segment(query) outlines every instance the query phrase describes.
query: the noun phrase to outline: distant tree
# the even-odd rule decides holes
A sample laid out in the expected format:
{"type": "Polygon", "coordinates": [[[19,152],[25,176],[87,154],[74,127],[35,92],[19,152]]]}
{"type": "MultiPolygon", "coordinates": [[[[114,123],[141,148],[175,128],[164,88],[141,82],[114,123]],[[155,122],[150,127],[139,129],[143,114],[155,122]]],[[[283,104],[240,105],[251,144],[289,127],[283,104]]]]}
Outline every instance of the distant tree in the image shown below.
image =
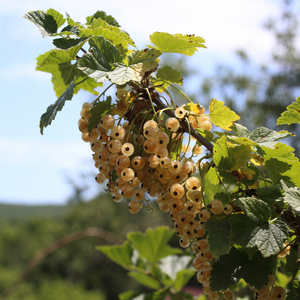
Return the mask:
{"type": "MultiPolygon", "coordinates": [[[[262,65],[258,65],[251,60],[246,51],[238,49],[236,53],[239,60],[239,67],[234,66],[230,66],[224,63],[217,66],[213,75],[208,77],[204,77],[201,84],[200,93],[203,99],[209,100],[217,95],[234,110],[238,112],[246,127],[252,130],[259,125],[274,129],[276,125],[276,120],[285,109],[286,106],[292,103],[299,94],[300,80],[300,53],[296,44],[299,37],[298,32],[298,16],[295,10],[296,3],[292,0],[283,0],[281,15],[277,18],[270,18],[265,22],[264,27],[274,36],[276,43],[268,61],[262,65]]],[[[300,141],[296,139],[291,139],[291,144],[299,154],[300,148],[300,141]]],[[[300,127],[290,125],[288,129],[297,135],[300,133],[300,127]]]]}

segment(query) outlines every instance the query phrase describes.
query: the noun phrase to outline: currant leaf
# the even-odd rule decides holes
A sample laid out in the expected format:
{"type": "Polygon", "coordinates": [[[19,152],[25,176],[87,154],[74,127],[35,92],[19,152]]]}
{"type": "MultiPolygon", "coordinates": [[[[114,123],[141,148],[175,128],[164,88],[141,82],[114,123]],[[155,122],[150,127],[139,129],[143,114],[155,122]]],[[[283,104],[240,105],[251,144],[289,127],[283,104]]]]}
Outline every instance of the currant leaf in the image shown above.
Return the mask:
{"type": "Polygon", "coordinates": [[[296,123],[296,124],[300,124],[300,97],[299,97],[295,100],[297,101],[293,103],[287,107],[287,111],[283,112],[279,118],[277,120],[277,125],[282,125],[286,124],[288,125],[296,123]]]}
{"type": "Polygon", "coordinates": [[[203,38],[192,35],[188,35],[176,34],[173,35],[168,33],[162,32],[154,32],[150,37],[150,41],[157,47],[152,47],[166,53],[179,53],[190,56],[194,54],[198,49],[196,48],[206,48],[205,44],[204,46],[205,41],[203,38]]]}
{"type": "Polygon", "coordinates": [[[240,118],[236,113],[232,111],[226,106],[224,106],[224,102],[223,101],[219,101],[215,99],[212,99],[209,105],[209,110],[210,114],[209,114],[211,122],[215,125],[225,130],[229,130],[230,132],[231,128],[230,128],[234,123],[232,122],[239,120],[240,118]]]}
{"type": "Polygon", "coordinates": [[[58,111],[61,111],[65,103],[65,101],[70,100],[72,99],[74,91],[75,83],[72,81],[71,83],[64,93],[58,98],[56,102],[48,107],[46,112],[41,116],[40,123],[40,131],[42,135],[43,133],[43,129],[49,125],[51,124],[52,120],[54,120],[58,111]]]}

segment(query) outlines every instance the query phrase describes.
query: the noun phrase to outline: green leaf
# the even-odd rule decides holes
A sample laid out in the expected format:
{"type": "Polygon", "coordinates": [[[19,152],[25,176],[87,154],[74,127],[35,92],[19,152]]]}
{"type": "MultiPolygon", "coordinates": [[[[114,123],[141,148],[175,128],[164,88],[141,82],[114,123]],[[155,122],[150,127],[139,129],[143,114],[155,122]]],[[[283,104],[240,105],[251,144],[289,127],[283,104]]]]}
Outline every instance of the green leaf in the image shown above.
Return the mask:
{"type": "Polygon", "coordinates": [[[300,185],[300,178],[299,174],[300,170],[300,164],[299,159],[295,156],[293,148],[283,143],[278,142],[271,148],[262,145],[258,148],[258,152],[264,159],[264,165],[270,177],[275,184],[282,179],[286,181],[289,181],[293,183],[298,186],[300,185]]]}
{"type": "Polygon", "coordinates": [[[43,36],[43,37],[48,36],[54,35],[57,31],[58,28],[65,23],[66,19],[64,19],[63,15],[53,9],[48,9],[46,13],[45,12],[40,10],[38,11],[31,11],[24,15],[24,18],[27,19],[37,25],[43,36]]]}
{"type": "Polygon", "coordinates": [[[116,19],[110,15],[108,15],[103,11],[99,11],[99,9],[96,13],[91,16],[89,16],[85,19],[87,20],[87,25],[89,25],[96,19],[100,19],[106,22],[107,24],[112,25],[117,27],[121,27],[120,26],[116,19]]]}
{"type": "Polygon", "coordinates": [[[256,193],[259,199],[262,200],[268,204],[269,204],[269,207],[273,205],[274,205],[275,201],[283,196],[282,191],[281,193],[280,186],[278,185],[270,185],[272,186],[268,186],[256,189],[256,193]]]}
{"type": "Polygon", "coordinates": [[[71,100],[73,96],[75,84],[73,81],[63,94],[58,98],[56,102],[48,107],[46,112],[41,116],[40,123],[40,131],[42,135],[43,133],[43,128],[44,128],[51,124],[52,120],[54,120],[58,111],[61,111],[64,105],[66,100],[71,100]]]}
{"type": "Polygon", "coordinates": [[[287,271],[292,273],[293,277],[294,275],[295,277],[298,272],[300,267],[299,254],[299,246],[298,244],[298,249],[296,250],[291,247],[290,250],[290,255],[287,255],[286,260],[287,258],[286,265],[286,269],[287,271]]]}
{"type": "Polygon", "coordinates": [[[173,35],[168,33],[162,32],[154,32],[150,37],[150,41],[157,47],[153,47],[163,52],[168,53],[180,53],[186,55],[191,56],[197,51],[199,47],[206,48],[204,44],[205,40],[203,38],[192,35],[188,35],[176,34],[173,35]]]}
{"type": "Polygon", "coordinates": [[[226,216],[228,217],[223,218],[216,216],[212,216],[214,217],[209,218],[205,224],[205,230],[209,232],[208,238],[208,242],[210,247],[210,252],[216,257],[220,256],[221,255],[226,254],[230,251],[231,247],[231,242],[229,237],[230,225],[230,217],[226,216]]]}
{"type": "Polygon", "coordinates": [[[114,63],[122,61],[122,56],[119,49],[110,42],[102,37],[100,36],[98,37],[94,37],[89,39],[89,43],[91,47],[89,52],[82,56],[83,57],[79,60],[79,64],[78,68],[84,72],[87,75],[92,78],[97,82],[103,82],[107,80],[107,75],[110,70],[111,72],[112,66],[114,63]]]}
{"type": "Polygon", "coordinates": [[[53,43],[57,48],[66,50],[73,47],[80,45],[81,48],[84,45],[81,43],[87,40],[86,38],[66,38],[62,37],[64,38],[58,38],[53,40],[53,43]]]}
{"type": "Polygon", "coordinates": [[[125,241],[122,245],[104,246],[97,246],[96,249],[100,250],[100,251],[113,261],[118,264],[122,266],[124,268],[129,270],[132,265],[132,263],[131,259],[133,251],[132,247],[129,245],[128,241],[125,241]]]}
{"type": "Polygon", "coordinates": [[[160,92],[164,92],[164,91],[161,87],[167,88],[171,83],[176,83],[174,84],[182,85],[183,83],[183,79],[180,72],[174,69],[173,69],[169,66],[165,66],[163,67],[158,69],[156,75],[156,77],[154,81],[154,85],[156,86],[156,90],[160,92]]]}
{"type": "Polygon", "coordinates": [[[288,234],[288,228],[282,221],[276,220],[272,222],[269,222],[271,211],[268,204],[261,200],[254,198],[239,198],[233,203],[242,209],[243,214],[235,214],[231,217],[230,228],[230,235],[232,243],[240,245],[247,248],[258,247],[264,257],[275,255],[282,249],[283,243],[288,234]]]}
{"type": "Polygon", "coordinates": [[[300,189],[297,187],[290,187],[290,188],[285,185],[283,181],[282,184],[282,185],[285,192],[284,201],[286,203],[290,206],[295,213],[300,214],[300,189]]]}
{"type": "MultiPolygon", "coordinates": [[[[249,171],[249,168],[246,167],[251,158],[251,154],[252,150],[249,145],[238,145],[236,146],[228,144],[226,135],[224,135],[216,141],[214,147],[213,154],[213,158],[214,162],[218,168],[217,169],[220,175],[226,182],[231,183],[236,183],[245,178],[240,178],[240,172],[244,171],[247,177],[246,171],[249,171]]],[[[253,179],[252,176],[250,176],[250,179],[253,179]]]]}
{"type": "Polygon", "coordinates": [[[194,300],[194,296],[188,293],[181,291],[179,291],[175,293],[169,293],[169,298],[170,296],[171,300],[177,300],[181,299],[188,300],[194,300]]]}
{"type": "Polygon", "coordinates": [[[299,97],[295,100],[297,101],[293,103],[287,107],[287,111],[283,112],[279,118],[277,120],[277,125],[282,125],[286,124],[289,125],[295,123],[300,124],[300,97],[299,97]]]}
{"type": "Polygon", "coordinates": [[[220,184],[220,181],[218,177],[216,168],[212,167],[211,167],[207,173],[205,175],[205,180],[209,181],[211,184],[216,185],[220,184]]]}
{"type": "Polygon", "coordinates": [[[300,284],[299,280],[294,280],[290,282],[289,283],[287,287],[289,291],[288,291],[286,300],[299,300],[300,298],[300,284]]]}
{"type": "Polygon", "coordinates": [[[117,85],[123,85],[131,81],[141,81],[142,77],[142,63],[140,66],[136,66],[136,68],[131,67],[124,64],[118,63],[120,64],[116,64],[116,66],[114,70],[108,73],[108,77],[111,82],[116,84],[117,85]]]}
{"type": "Polygon", "coordinates": [[[231,251],[227,254],[220,256],[219,260],[213,264],[213,270],[211,271],[210,286],[212,290],[219,290],[226,289],[235,284],[242,278],[248,283],[258,289],[262,288],[268,280],[268,275],[272,274],[272,270],[274,261],[274,257],[270,257],[266,258],[262,257],[261,253],[257,252],[254,256],[252,260],[249,260],[247,253],[240,251],[233,247],[232,247],[231,251]]]}
{"type": "Polygon", "coordinates": [[[64,50],[58,49],[53,49],[37,57],[37,61],[36,70],[45,71],[47,72],[48,68],[52,66],[52,65],[56,65],[74,60],[75,58],[71,56],[69,52],[64,50]]]}
{"type": "Polygon", "coordinates": [[[161,287],[159,282],[154,278],[141,272],[130,272],[127,274],[141,284],[145,286],[156,290],[160,288],[161,287]]]}
{"type": "Polygon", "coordinates": [[[210,131],[204,129],[198,128],[196,128],[196,131],[211,143],[215,141],[215,139],[214,134],[210,131]]]}
{"type": "Polygon", "coordinates": [[[219,101],[215,99],[212,99],[209,105],[209,110],[210,114],[209,114],[211,122],[215,125],[225,130],[231,131],[231,128],[229,128],[235,124],[232,122],[239,120],[240,118],[236,113],[232,111],[226,106],[224,106],[224,102],[223,101],[219,101]]]}
{"type": "Polygon", "coordinates": [[[141,299],[145,299],[143,298],[139,298],[140,295],[145,295],[140,292],[132,291],[128,291],[124,292],[118,295],[118,298],[121,300],[130,300],[137,299],[135,300],[141,299]]]}
{"type": "Polygon", "coordinates": [[[190,280],[195,274],[195,271],[190,269],[185,269],[178,272],[175,280],[173,288],[176,290],[174,291],[180,291],[190,280]]]}
{"type": "Polygon", "coordinates": [[[97,102],[95,103],[89,112],[91,115],[89,119],[88,130],[89,134],[94,128],[98,127],[97,126],[100,122],[102,117],[106,114],[112,109],[112,105],[111,103],[112,99],[111,96],[108,96],[105,101],[97,102]]]}
{"type": "Polygon", "coordinates": [[[158,227],[154,229],[148,228],[144,234],[140,232],[131,232],[127,234],[127,238],[132,242],[134,248],[136,248],[140,255],[144,257],[151,263],[157,262],[164,257],[181,252],[181,250],[176,248],[172,248],[167,245],[168,242],[174,234],[175,231],[170,229],[169,227],[161,226],[163,227],[158,227]]]}

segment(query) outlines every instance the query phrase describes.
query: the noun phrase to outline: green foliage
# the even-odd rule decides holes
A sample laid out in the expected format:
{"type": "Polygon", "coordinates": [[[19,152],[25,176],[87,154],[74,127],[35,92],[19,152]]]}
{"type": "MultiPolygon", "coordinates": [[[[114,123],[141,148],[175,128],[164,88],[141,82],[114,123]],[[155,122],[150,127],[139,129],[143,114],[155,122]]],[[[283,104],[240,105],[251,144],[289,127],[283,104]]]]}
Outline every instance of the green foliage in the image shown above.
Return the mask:
{"type": "Polygon", "coordinates": [[[228,107],[224,106],[224,102],[223,101],[219,101],[215,99],[212,99],[209,105],[210,116],[210,120],[211,120],[213,124],[225,130],[230,130],[230,127],[234,125],[234,123],[232,122],[239,120],[240,118],[235,112],[231,111],[228,107]]]}
{"type": "Polygon", "coordinates": [[[295,123],[300,124],[300,98],[298,97],[296,102],[292,103],[291,105],[287,106],[287,111],[286,111],[282,113],[280,118],[278,118],[277,123],[277,125],[282,125],[286,124],[289,125],[293,123],[295,123]]]}
{"type": "Polygon", "coordinates": [[[122,246],[99,246],[97,248],[116,263],[130,271],[128,275],[146,287],[157,290],[156,292],[150,293],[136,293],[132,291],[123,293],[119,295],[119,299],[164,299],[168,294],[171,298],[186,295],[187,299],[193,299],[191,295],[179,291],[188,283],[188,282],[195,273],[190,267],[191,256],[183,256],[179,257],[173,254],[179,254],[183,251],[177,248],[172,248],[167,244],[175,232],[167,227],[158,227],[154,229],[148,228],[144,234],[140,232],[131,232],[127,234],[127,239],[122,246]]]}
{"type": "Polygon", "coordinates": [[[190,56],[194,54],[198,47],[206,48],[204,44],[206,42],[203,38],[192,35],[188,35],[176,34],[173,35],[168,33],[162,32],[156,32],[150,35],[150,41],[157,47],[152,47],[161,51],[161,52],[172,53],[178,53],[190,56]]]}
{"type": "Polygon", "coordinates": [[[268,280],[268,275],[272,274],[272,264],[274,261],[274,257],[263,258],[259,251],[254,256],[250,261],[246,253],[247,252],[240,251],[234,247],[232,247],[231,251],[227,254],[220,256],[219,261],[214,264],[214,268],[211,273],[211,286],[212,290],[217,290],[226,289],[235,284],[242,278],[248,283],[252,286],[259,289],[263,287],[268,280]]]}
{"type": "Polygon", "coordinates": [[[95,128],[97,127],[97,126],[100,122],[102,117],[106,114],[111,110],[111,96],[108,96],[105,101],[98,102],[94,104],[94,105],[90,111],[91,116],[89,119],[88,129],[89,133],[95,128]]]}
{"type": "MultiPolygon", "coordinates": [[[[145,179],[139,187],[148,192],[151,197],[159,195],[160,208],[164,211],[170,211],[182,247],[188,247],[191,242],[193,253],[198,258],[193,263],[198,272],[197,279],[203,283],[204,292],[209,294],[208,287],[221,292],[238,284],[241,279],[256,289],[261,289],[268,281],[268,276],[276,274],[278,267],[282,271],[281,280],[285,286],[291,273],[294,279],[299,271],[300,164],[293,147],[278,141],[294,135],[285,130],[279,132],[262,126],[251,131],[245,126],[235,123],[241,117],[223,103],[213,98],[209,105],[209,113],[205,114],[204,107],[191,99],[173,85],[183,83],[181,73],[169,66],[159,67],[160,57],[163,53],[178,53],[191,56],[200,48],[205,48],[203,38],[197,36],[156,32],[150,36],[151,49],[133,50],[135,44],[114,18],[100,11],[87,18],[86,24],[76,23],[67,14],[66,19],[54,10],[29,12],[25,17],[36,24],[45,36],[61,36],[52,42],[57,48],[37,57],[37,70],[51,73],[54,89],[59,98],[41,117],[40,125],[41,131],[51,123],[67,101],[81,88],[97,94],[95,88],[109,80],[111,84],[91,105],[88,132],[96,128],[105,114],[119,115],[118,125],[128,121],[125,139],[115,143],[133,142],[134,155],[146,156],[148,166],[143,169],[145,179]],[[153,167],[151,161],[156,153],[136,140],[136,134],[142,134],[146,120],[155,120],[168,141],[165,145],[170,159],[182,161],[182,172],[175,173],[180,166],[176,161],[174,169],[162,171],[163,167],[153,167]],[[192,143],[192,135],[198,146],[204,145],[208,152],[199,157],[196,151],[188,158],[184,149],[192,143]],[[174,89],[188,100],[181,108],[179,113],[169,89],[174,89]],[[111,96],[105,97],[105,92],[112,86],[117,88],[115,105],[111,96]],[[225,131],[210,131],[212,123],[225,131]],[[189,160],[193,164],[192,169],[183,171],[189,164],[183,164],[189,160]],[[68,25],[58,33],[58,29],[66,20],[68,25]],[[168,126],[163,113],[172,118],[168,126]],[[191,176],[198,176],[201,182],[191,186],[196,180],[191,176]],[[211,185],[219,186],[210,191],[211,185]],[[188,139],[187,146],[184,142],[184,137],[188,139]],[[200,258],[204,260],[202,270],[200,258]],[[147,173],[151,181],[147,182],[147,173]]],[[[164,299],[167,295],[172,299],[193,297],[181,290],[196,272],[190,268],[192,254],[177,256],[183,251],[166,245],[176,231],[166,227],[158,227],[154,229],[149,228],[144,232],[130,232],[122,245],[103,245],[96,247],[114,262],[126,269],[131,278],[151,291],[127,292],[120,294],[119,299],[164,299]]],[[[107,187],[115,199],[115,191],[125,197],[122,188],[117,186],[117,177],[121,177],[125,185],[126,178],[118,163],[109,160],[107,173],[100,167],[101,174],[109,181],[107,187]]],[[[278,124],[298,123],[299,97],[279,119],[278,124]]],[[[298,293],[298,286],[289,284],[289,298],[298,293]]],[[[139,203],[151,210],[150,200],[144,199],[139,203]]],[[[139,204],[136,200],[129,210],[135,214],[139,204]]],[[[96,166],[101,164],[97,157],[104,161],[103,157],[94,154],[96,166]]],[[[112,143],[119,137],[110,135],[108,140],[112,143]]],[[[109,217],[117,213],[110,211],[104,211],[109,217]]],[[[144,134],[150,145],[157,137],[150,139],[144,134]]],[[[129,154],[117,149],[115,154],[129,154]]],[[[113,223],[121,223],[118,216],[113,223]]],[[[247,84],[245,78],[239,84],[247,84]]],[[[159,144],[164,144],[164,140],[159,140],[159,144]]],[[[107,147],[106,142],[99,146],[107,147]]]]}
{"type": "Polygon", "coordinates": [[[75,85],[74,81],[73,83],[72,81],[70,85],[63,94],[58,98],[56,102],[48,107],[46,113],[45,113],[41,116],[40,125],[40,130],[42,135],[43,133],[43,129],[49,125],[51,124],[51,123],[55,118],[58,111],[61,111],[65,103],[65,101],[70,100],[72,99],[75,85]]]}

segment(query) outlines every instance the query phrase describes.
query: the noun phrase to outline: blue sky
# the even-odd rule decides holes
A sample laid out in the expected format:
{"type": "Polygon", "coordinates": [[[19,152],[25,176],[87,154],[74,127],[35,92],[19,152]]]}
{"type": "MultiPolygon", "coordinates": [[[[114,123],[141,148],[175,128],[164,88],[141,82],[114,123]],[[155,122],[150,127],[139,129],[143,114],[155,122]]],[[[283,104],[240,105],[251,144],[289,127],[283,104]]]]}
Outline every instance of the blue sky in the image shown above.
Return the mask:
{"type": "Polygon", "coordinates": [[[0,34],[1,38],[0,93],[2,115],[0,119],[0,202],[30,204],[63,204],[72,192],[72,187],[67,184],[67,178],[89,187],[86,193],[87,197],[92,196],[100,188],[93,181],[94,169],[89,145],[82,142],[77,125],[82,103],[93,98],[85,93],[81,92],[73,97],[72,102],[67,102],[65,108],[57,116],[52,125],[46,128],[42,137],[39,132],[39,119],[49,105],[56,100],[49,74],[35,71],[35,60],[37,56],[53,48],[51,38],[43,38],[35,25],[21,17],[29,11],[55,9],[64,14],[66,11],[74,20],[84,22],[86,16],[91,15],[99,9],[114,16],[141,49],[148,43],[150,34],[156,31],[162,31],[173,33],[194,34],[205,38],[208,49],[201,49],[189,60],[193,67],[201,68],[202,73],[211,73],[215,65],[223,61],[234,64],[234,49],[241,48],[248,50],[252,58],[258,62],[263,62],[275,42],[271,35],[261,27],[268,16],[275,16],[279,14],[280,0],[233,0],[229,1],[219,0],[188,0],[184,1],[154,0],[150,2],[136,1],[125,2],[121,0],[101,1],[56,0],[52,1],[34,0],[29,1],[17,0],[0,2],[0,34]],[[91,174],[89,178],[82,179],[82,174],[91,174]]]}

